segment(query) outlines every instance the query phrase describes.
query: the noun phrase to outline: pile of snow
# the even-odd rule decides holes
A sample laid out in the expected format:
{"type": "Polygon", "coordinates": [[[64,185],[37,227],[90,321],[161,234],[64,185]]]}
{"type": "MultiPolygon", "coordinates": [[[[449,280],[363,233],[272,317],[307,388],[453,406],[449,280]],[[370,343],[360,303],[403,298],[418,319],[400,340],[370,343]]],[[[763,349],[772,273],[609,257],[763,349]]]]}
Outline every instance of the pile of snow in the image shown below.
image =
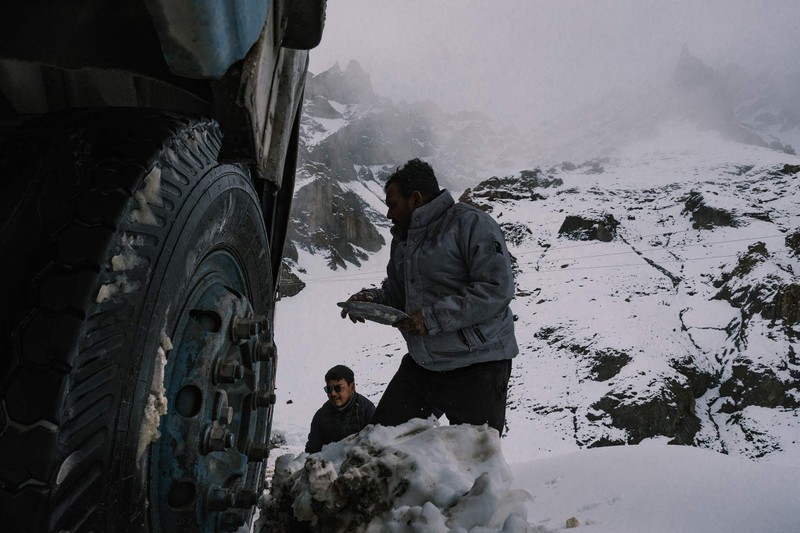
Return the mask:
{"type": "Polygon", "coordinates": [[[482,533],[503,531],[548,533],[575,528],[593,533],[668,532],[728,533],[750,531],[783,533],[796,530],[800,520],[800,465],[758,462],[699,448],[666,445],[667,439],[653,439],[636,446],[618,446],[584,450],[507,466],[496,431],[478,426],[439,426],[435,421],[417,419],[397,427],[368,426],[361,433],[327,446],[317,454],[284,454],[277,459],[270,492],[254,531],[303,531],[391,533],[407,532],[434,533],[456,531],[482,533]]]}
{"type": "Polygon", "coordinates": [[[528,531],[526,504],[531,498],[524,490],[510,490],[512,476],[500,449],[500,439],[496,431],[486,426],[441,426],[434,420],[416,419],[396,427],[369,426],[358,434],[324,447],[318,454],[282,455],[277,460],[271,486],[271,494],[262,513],[264,530],[282,529],[291,524],[304,523],[316,531],[379,532],[528,531]]]}

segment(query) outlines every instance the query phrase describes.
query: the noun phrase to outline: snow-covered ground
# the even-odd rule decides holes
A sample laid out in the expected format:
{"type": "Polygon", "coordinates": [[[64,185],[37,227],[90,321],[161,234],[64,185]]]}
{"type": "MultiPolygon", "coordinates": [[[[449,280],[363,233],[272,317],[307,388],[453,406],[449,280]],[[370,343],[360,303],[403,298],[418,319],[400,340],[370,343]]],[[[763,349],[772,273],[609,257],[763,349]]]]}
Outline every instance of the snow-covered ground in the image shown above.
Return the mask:
{"type": "MultiPolygon", "coordinates": [[[[720,228],[701,234],[681,212],[681,196],[694,189],[714,199],[714,205],[741,213],[759,209],[768,211],[774,223],[787,231],[800,227],[800,177],[791,175],[774,187],[747,180],[764,168],[800,163],[799,158],[764,149],[721,141],[672,125],[668,135],[638,143],[604,163],[603,174],[564,173],[562,193],[546,190],[547,201],[499,205],[492,213],[500,221],[522,222],[535,232],[528,241],[512,247],[522,270],[517,282],[525,295],[512,302],[521,352],[515,361],[509,398],[508,430],[496,448],[487,443],[479,460],[447,461],[429,483],[434,487],[450,483],[447,468],[474,467],[473,480],[478,478],[481,463],[508,464],[508,480],[492,467],[494,487],[470,499],[477,512],[507,500],[510,516],[523,517],[533,531],[558,531],[572,518],[589,531],[703,531],[800,531],[800,420],[795,410],[749,409],[740,418],[751,417],[759,428],[768,427],[777,451],[754,461],[753,443],[712,409],[717,398],[712,392],[697,400],[702,426],[699,435],[709,449],[668,446],[665,439],[649,439],[638,445],[588,449],[580,445],[594,437],[621,438],[610,425],[576,424],[600,389],[616,386],[647,388],[647,382],[669,371],[663,357],[640,358],[628,374],[607,382],[579,380],[575,361],[557,352],[540,333],[547,327],[563,329],[576,342],[585,341],[604,348],[645,353],[656,344],[667,357],[684,351],[712,360],[726,341],[724,327],[736,313],[727,302],[711,299],[710,285],[697,282],[703,272],[729,271],[749,245],[762,240],[771,249],[780,249],[783,237],[754,217],[743,228],[720,228]],[[608,211],[623,223],[619,233],[624,239],[609,243],[562,241],[556,234],[565,214],[608,211]],[[682,281],[676,286],[654,262],[682,281]],[[519,500],[517,490],[527,491],[532,499],[519,500]],[[734,193],[745,188],[750,196],[734,193]]],[[[276,341],[280,352],[273,433],[286,442],[272,452],[271,465],[280,454],[300,454],[313,413],[325,402],[323,375],[332,365],[346,364],[355,370],[357,390],[376,403],[406,350],[401,336],[393,328],[372,323],[356,324],[341,319],[336,302],[383,279],[388,245],[358,268],[330,271],[326,259],[300,250],[301,279],[308,285],[299,295],[279,301],[276,313],[276,341]]],[[[391,512],[378,521],[375,531],[442,531],[476,524],[447,512],[447,504],[426,511],[421,508],[404,516],[417,527],[394,524],[391,512]]],[[[443,438],[460,458],[475,428],[452,428],[460,438],[430,436],[426,445],[404,449],[417,471],[428,471],[443,438]]],[[[790,347],[778,334],[752,329],[750,355],[790,347]]],[[[338,444],[327,459],[338,469],[348,450],[338,444]]],[[[378,428],[378,434],[363,433],[358,439],[385,439],[387,428],[378,428]]],[[[785,257],[787,268],[800,272],[797,258],[785,257]]],[[[507,523],[513,532],[521,527],[516,519],[507,523]]],[[[481,531],[501,530],[501,526],[487,524],[481,531]]],[[[376,210],[384,210],[375,194],[376,210]]]]}

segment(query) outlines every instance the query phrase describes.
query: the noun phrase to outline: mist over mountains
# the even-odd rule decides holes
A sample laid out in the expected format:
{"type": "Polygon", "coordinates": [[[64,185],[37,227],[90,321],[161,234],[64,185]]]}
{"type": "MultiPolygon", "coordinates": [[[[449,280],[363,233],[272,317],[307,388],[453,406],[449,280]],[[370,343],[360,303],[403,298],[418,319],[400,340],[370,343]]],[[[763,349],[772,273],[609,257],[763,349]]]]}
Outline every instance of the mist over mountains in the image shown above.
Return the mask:
{"type": "MultiPolygon", "coordinates": [[[[514,261],[517,289],[514,309],[521,355],[514,361],[505,447],[521,456],[616,444],[634,444],[654,439],[699,446],[753,458],[783,456],[800,461],[800,355],[800,159],[793,153],[800,142],[798,103],[788,88],[798,77],[777,80],[751,75],[736,67],[711,68],[684,48],[671,79],[646,91],[611,97],[564,117],[558,124],[532,124],[529,132],[519,132],[479,113],[443,113],[434,102],[394,102],[375,94],[368,76],[355,61],[311,77],[307,88],[290,248],[283,295],[304,298],[304,284],[347,279],[361,271],[364,286],[381,281],[389,235],[382,202],[384,178],[406,160],[418,156],[432,163],[443,185],[494,216],[504,229],[514,261]],[[521,436],[538,435],[533,445],[521,436]]],[[[361,390],[378,394],[391,374],[383,363],[404,347],[390,327],[383,337],[347,348],[344,360],[353,361],[361,390]]]]}
{"type": "Polygon", "coordinates": [[[346,193],[346,184],[356,182],[380,184],[386,175],[411,158],[420,157],[433,165],[442,186],[457,194],[493,175],[509,174],[520,170],[561,165],[594,168],[602,158],[614,157],[629,143],[657,136],[670,121],[683,120],[696,125],[700,131],[716,132],[724,139],[792,154],[800,143],[800,70],[777,79],[748,73],[734,64],[712,69],[684,47],[670,79],[657,86],[633,88],[629,94],[607,95],[590,104],[566,114],[558,123],[533,124],[525,133],[477,112],[445,113],[433,101],[395,102],[374,92],[370,78],[357,61],[351,61],[343,71],[338,64],[318,75],[310,74],[307,83],[301,133],[297,196],[295,202],[297,216],[290,235],[289,258],[296,258],[295,246],[326,251],[332,269],[358,264],[386,243],[373,228],[386,223],[382,215],[346,193]]]}

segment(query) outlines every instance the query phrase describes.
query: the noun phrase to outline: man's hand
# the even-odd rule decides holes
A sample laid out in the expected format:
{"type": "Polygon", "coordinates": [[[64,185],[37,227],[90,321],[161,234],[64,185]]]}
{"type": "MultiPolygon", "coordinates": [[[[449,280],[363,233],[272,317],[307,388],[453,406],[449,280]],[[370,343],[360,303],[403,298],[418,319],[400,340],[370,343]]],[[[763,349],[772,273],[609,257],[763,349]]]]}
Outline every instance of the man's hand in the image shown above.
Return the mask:
{"type": "MultiPolygon", "coordinates": [[[[365,291],[361,291],[350,296],[347,301],[359,301],[370,302],[374,300],[373,295],[369,292],[365,291]]],[[[353,323],[360,322],[365,322],[365,319],[361,317],[356,317],[351,315],[349,318],[353,323]]],[[[341,316],[344,320],[348,315],[347,311],[344,308],[341,312],[341,316]]]]}
{"type": "Polygon", "coordinates": [[[422,311],[418,310],[412,313],[408,318],[399,321],[392,325],[397,328],[402,332],[412,335],[424,336],[428,334],[427,328],[424,322],[422,311]]]}

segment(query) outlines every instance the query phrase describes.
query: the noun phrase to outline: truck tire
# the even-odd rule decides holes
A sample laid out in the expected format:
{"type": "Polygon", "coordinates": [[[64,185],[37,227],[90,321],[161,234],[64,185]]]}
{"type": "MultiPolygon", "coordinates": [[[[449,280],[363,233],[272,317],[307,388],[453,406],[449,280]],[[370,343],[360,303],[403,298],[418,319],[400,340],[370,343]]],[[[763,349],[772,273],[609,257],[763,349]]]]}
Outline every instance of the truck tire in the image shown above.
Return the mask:
{"type": "Polygon", "coordinates": [[[309,50],[317,46],[321,40],[324,28],[326,5],[326,0],[289,0],[283,4],[286,16],[286,24],[281,45],[285,48],[304,50],[309,50]]]}
{"type": "Polygon", "coordinates": [[[275,353],[271,330],[274,302],[269,246],[258,199],[243,166],[217,163],[221,139],[217,124],[211,120],[151,110],[113,109],[73,111],[30,121],[1,142],[0,163],[0,257],[4,263],[0,299],[0,513],[5,531],[233,531],[250,519],[262,488],[274,398],[275,353]]]}

